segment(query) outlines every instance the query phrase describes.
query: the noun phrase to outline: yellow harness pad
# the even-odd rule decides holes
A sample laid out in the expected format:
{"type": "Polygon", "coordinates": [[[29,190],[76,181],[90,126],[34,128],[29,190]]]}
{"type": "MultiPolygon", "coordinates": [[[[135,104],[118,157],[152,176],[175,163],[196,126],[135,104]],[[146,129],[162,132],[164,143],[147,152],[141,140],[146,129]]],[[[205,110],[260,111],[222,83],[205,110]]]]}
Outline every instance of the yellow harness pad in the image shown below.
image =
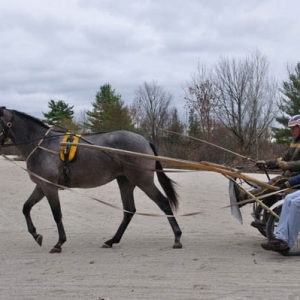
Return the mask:
{"type": "MultiPolygon", "coordinates": [[[[76,145],[70,147],[66,146],[61,146],[60,149],[60,157],[62,161],[66,161],[65,160],[66,155],[68,155],[68,161],[72,161],[74,159],[78,146],[74,146],[76,145]],[[69,149],[69,150],[67,149],[68,147],[69,149]]],[[[64,137],[63,140],[63,142],[67,142],[78,143],[81,135],[71,135],[68,131],[64,137]]]]}

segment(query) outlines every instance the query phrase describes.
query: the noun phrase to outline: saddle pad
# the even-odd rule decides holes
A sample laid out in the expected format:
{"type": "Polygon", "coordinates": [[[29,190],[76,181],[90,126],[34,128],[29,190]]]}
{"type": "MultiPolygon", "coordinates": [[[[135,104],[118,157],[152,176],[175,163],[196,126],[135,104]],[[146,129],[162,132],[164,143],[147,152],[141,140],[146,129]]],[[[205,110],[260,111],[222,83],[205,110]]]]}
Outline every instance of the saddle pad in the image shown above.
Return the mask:
{"type": "MultiPolygon", "coordinates": [[[[72,161],[74,159],[78,146],[74,146],[76,145],[70,147],[66,146],[61,146],[60,149],[60,157],[62,161],[65,161],[66,156],[68,159],[68,161],[72,161]]],[[[78,143],[79,140],[81,135],[74,135],[68,132],[67,132],[63,139],[63,142],[67,142],[78,143]]]]}

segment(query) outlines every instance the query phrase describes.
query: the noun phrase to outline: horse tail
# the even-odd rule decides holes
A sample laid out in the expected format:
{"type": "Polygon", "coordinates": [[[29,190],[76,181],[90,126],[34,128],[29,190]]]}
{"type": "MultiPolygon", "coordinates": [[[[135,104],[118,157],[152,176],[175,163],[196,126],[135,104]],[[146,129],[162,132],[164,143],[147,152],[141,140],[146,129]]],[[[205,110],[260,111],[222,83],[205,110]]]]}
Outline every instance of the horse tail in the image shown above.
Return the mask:
{"type": "MultiPolygon", "coordinates": [[[[178,199],[178,195],[175,189],[175,187],[176,183],[172,180],[163,172],[163,168],[161,163],[160,161],[156,161],[156,171],[158,178],[158,180],[160,184],[165,192],[171,206],[172,210],[177,210],[177,209],[179,205],[178,199]]],[[[149,142],[150,146],[153,151],[155,156],[158,156],[157,152],[154,145],[153,144],[149,142]]]]}

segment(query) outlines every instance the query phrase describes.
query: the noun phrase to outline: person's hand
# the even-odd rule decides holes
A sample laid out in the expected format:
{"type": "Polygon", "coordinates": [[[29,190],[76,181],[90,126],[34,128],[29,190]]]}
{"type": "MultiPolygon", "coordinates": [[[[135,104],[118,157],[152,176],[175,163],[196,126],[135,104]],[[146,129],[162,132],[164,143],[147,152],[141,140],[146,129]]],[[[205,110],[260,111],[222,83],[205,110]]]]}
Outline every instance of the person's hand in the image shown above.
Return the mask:
{"type": "Polygon", "coordinates": [[[257,161],[255,165],[259,168],[264,168],[266,165],[266,161],[262,160],[258,161],[257,161]]]}
{"type": "Polygon", "coordinates": [[[288,188],[286,187],[288,186],[284,183],[279,184],[278,186],[280,190],[288,188]]]}
{"type": "Polygon", "coordinates": [[[289,170],[290,167],[288,162],[284,161],[280,161],[278,164],[278,167],[283,170],[289,170]]]}

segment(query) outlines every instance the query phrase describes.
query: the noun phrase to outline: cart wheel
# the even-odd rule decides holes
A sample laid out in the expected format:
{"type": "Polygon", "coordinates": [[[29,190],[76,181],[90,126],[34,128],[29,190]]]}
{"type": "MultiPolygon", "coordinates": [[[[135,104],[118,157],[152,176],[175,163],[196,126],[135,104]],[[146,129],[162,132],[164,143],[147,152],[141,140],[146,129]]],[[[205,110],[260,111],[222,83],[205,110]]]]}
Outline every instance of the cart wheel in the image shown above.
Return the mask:
{"type": "MultiPolygon", "coordinates": [[[[269,211],[267,210],[257,203],[253,203],[253,211],[252,215],[254,218],[254,222],[257,223],[261,223],[262,226],[252,226],[258,229],[258,230],[263,236],[267,237],[266,226],[268,219],[270,215],[269,211]]],[[[270,207],[275,203],[280,200],[281,200],[282,197],[281,196],[273,195],[264,200],[264,204],[270,207]]]]}
{"type": "MultiPolygon", "coordinates": [[[[269,214],[268,219],[266,226],[266,237],[270,240],[274,239],[275,237],[277,225],[279,220],[276,217],[271,214],[269,214]]],[[[280,217],[282,206],[280,206],[276,208],[275,207],[274,212],[280,217]]]]}
{"type": "MultiPolygon", "coordinates": [[[[262,206],[258,205],[255,204],[254,211],[253,213],[255,221],[257,222],[261,221],[262,223],[267,224],[267,219],[268,221],[269,214],[262,206]]],[[[266,226],[258,226],[260,227],[255,227],[263,236],[267,237],[266,228],[266,226]]]]}
{"type": "MultiPolygon", "coordinates": [[[[271,214],[269,214],[268,219],[266,226],[266,232],[268,240],[274,239],[275,238],[276,230],[278,223],[279,220],[274,216],[271,214]]],[[[294,247],[288,251],[284,251],[280,252],[279,253],[285,256],[300,256],[300,235],[299,235],[294,247]]],[[[280,206],[276,208],[275,207],[274,211],[280,218],[282,207],[283,206],[280,206]]]]}

